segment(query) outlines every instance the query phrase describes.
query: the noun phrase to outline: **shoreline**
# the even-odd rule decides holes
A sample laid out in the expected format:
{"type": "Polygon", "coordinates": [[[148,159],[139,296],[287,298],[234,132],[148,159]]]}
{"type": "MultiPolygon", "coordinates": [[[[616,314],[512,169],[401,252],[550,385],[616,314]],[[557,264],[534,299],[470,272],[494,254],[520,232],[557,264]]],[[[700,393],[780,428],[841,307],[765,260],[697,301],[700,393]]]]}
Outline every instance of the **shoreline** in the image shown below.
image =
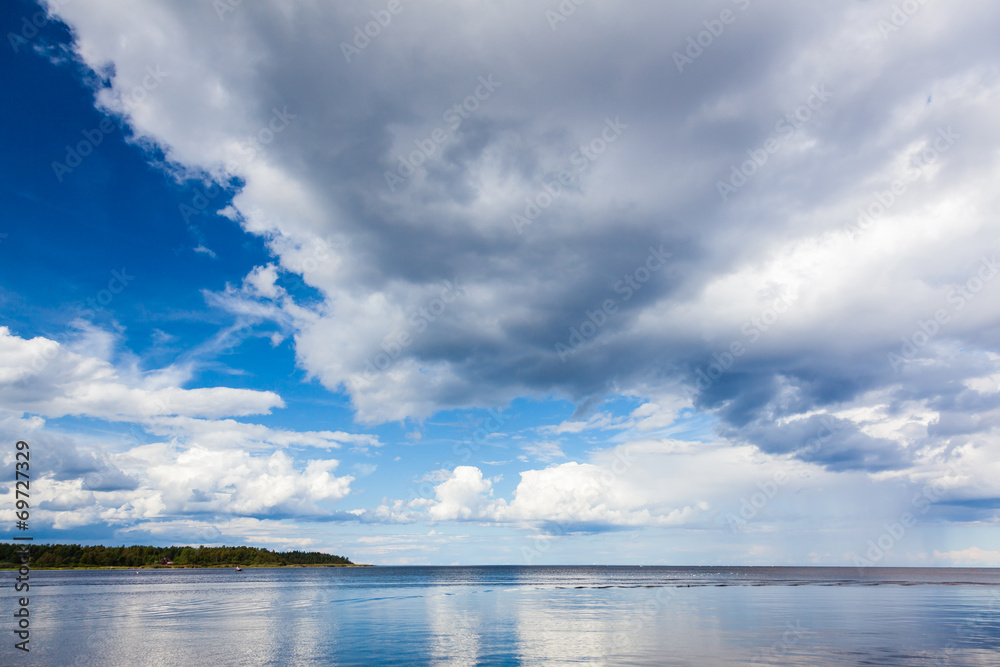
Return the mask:
{"type": "MultiPolygon", "coordinates": [[[[74,566],[66,567],[34,566],[29,563],[31,571],[55,571],[62,570],[66,571],[79,570],[172,570],[177,569],[181,570],[204,569],[234,569],[238,564],[224,565],[157,565],[129,567],[125,566],[74,566]]],[[[299,564],[277,565],[247,565],[239,564],[240,569],[262,569],[269,568],[273,569],[331,567],[376,567],[372,564],[355,564],[299,564]]],[[[0,567],[0,571],[17,571],[19,567],[0,567]]]]}

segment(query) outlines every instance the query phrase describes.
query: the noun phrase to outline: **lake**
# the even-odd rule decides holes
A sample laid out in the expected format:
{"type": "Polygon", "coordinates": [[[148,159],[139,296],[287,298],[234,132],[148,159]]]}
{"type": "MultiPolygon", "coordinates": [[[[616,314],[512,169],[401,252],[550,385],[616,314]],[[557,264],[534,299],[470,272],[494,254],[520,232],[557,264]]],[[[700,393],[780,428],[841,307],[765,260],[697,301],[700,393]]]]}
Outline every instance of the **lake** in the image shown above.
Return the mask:
{"type": "MultiPolygon", "coordinates": [[[[30,655],[14,650],[10,630],[1,654],[3,665],[92,665],[131,667],[143,665],[737,665],[1000,665],[1000,569],[979,569],[811,568],[677,567],[488,567],[273,568],[233,570],[32,571],[30,655]]],[[[13,589],[6,587],[6,609],[14,609],[13,589]]]]}

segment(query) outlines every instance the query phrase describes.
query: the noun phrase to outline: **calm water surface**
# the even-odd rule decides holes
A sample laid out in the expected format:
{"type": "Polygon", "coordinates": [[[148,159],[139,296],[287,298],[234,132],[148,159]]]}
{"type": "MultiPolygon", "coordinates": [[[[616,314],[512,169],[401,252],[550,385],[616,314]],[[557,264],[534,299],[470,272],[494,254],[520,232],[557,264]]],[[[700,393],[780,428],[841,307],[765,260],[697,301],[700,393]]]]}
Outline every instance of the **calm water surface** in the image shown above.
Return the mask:
{"type": "MultiPolygon", "coordinates": [[[[529,567],[379,567],[213,570],[34,571],[31,580],[31,655],[17,655],[10,640],[0,653],[4,665],[213,665],[696,665],[1000,665],[1000,569],[872,569],[863,577],[852,568],[529,567]]],[[[7,593],[5,608],[13,608],[12,594],[7,593]]]]}

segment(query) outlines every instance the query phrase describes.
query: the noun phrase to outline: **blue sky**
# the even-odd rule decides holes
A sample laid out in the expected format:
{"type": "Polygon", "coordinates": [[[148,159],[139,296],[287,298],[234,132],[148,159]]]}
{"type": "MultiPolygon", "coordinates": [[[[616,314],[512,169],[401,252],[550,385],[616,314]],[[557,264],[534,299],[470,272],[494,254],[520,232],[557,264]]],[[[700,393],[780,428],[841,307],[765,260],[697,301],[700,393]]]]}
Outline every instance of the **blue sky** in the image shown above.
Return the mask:
{"type": "MultiPolygon", "coordinates": [[[[0,431],[7,442],[4,479],[13,479],[15,440],[32,443],[35,539],[110,544],[245,544],[329,551],[374,564],[534,563],[998,565],[1000,377],[996,199],[997,10],[985,2],[974,12],[934,4],[869,2],[811,9],[744,0],[686,7],[589,1],[570,11],[527,2],[400,5],[352,2],[325,9],[293,5],[143,1],[128,12],[94,2],[36,4],[17,0],[4,13],[0,258],[0,431]]],[[[13,489],[2,481],[3,519],[13,521],[13,489]]]]}

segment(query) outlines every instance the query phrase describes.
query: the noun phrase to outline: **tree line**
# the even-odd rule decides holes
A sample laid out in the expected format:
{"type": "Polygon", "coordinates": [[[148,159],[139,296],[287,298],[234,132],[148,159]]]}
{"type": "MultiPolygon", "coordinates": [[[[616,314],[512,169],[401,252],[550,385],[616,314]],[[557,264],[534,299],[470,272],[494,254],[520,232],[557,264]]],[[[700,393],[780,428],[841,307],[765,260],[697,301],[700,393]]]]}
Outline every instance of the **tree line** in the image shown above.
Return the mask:
{"type": "MultiPolygon", "coordinates": [[[[66,544],[30,544],[30,566],[39,568],[50,567],[155,567],[169,564],[176,567],[219,567],[240,565],[257,566],[314,565],[354,565],[348,558],[323,553],[298,551],[278,552],[247,546],[196,547],[186,546],[157,547],[151,546],[114,546],[66,544]]],[[[2,543],[0,547],[0,567],[19,567],[22,563],[16,550],[19,545],[2,543]]]]}

